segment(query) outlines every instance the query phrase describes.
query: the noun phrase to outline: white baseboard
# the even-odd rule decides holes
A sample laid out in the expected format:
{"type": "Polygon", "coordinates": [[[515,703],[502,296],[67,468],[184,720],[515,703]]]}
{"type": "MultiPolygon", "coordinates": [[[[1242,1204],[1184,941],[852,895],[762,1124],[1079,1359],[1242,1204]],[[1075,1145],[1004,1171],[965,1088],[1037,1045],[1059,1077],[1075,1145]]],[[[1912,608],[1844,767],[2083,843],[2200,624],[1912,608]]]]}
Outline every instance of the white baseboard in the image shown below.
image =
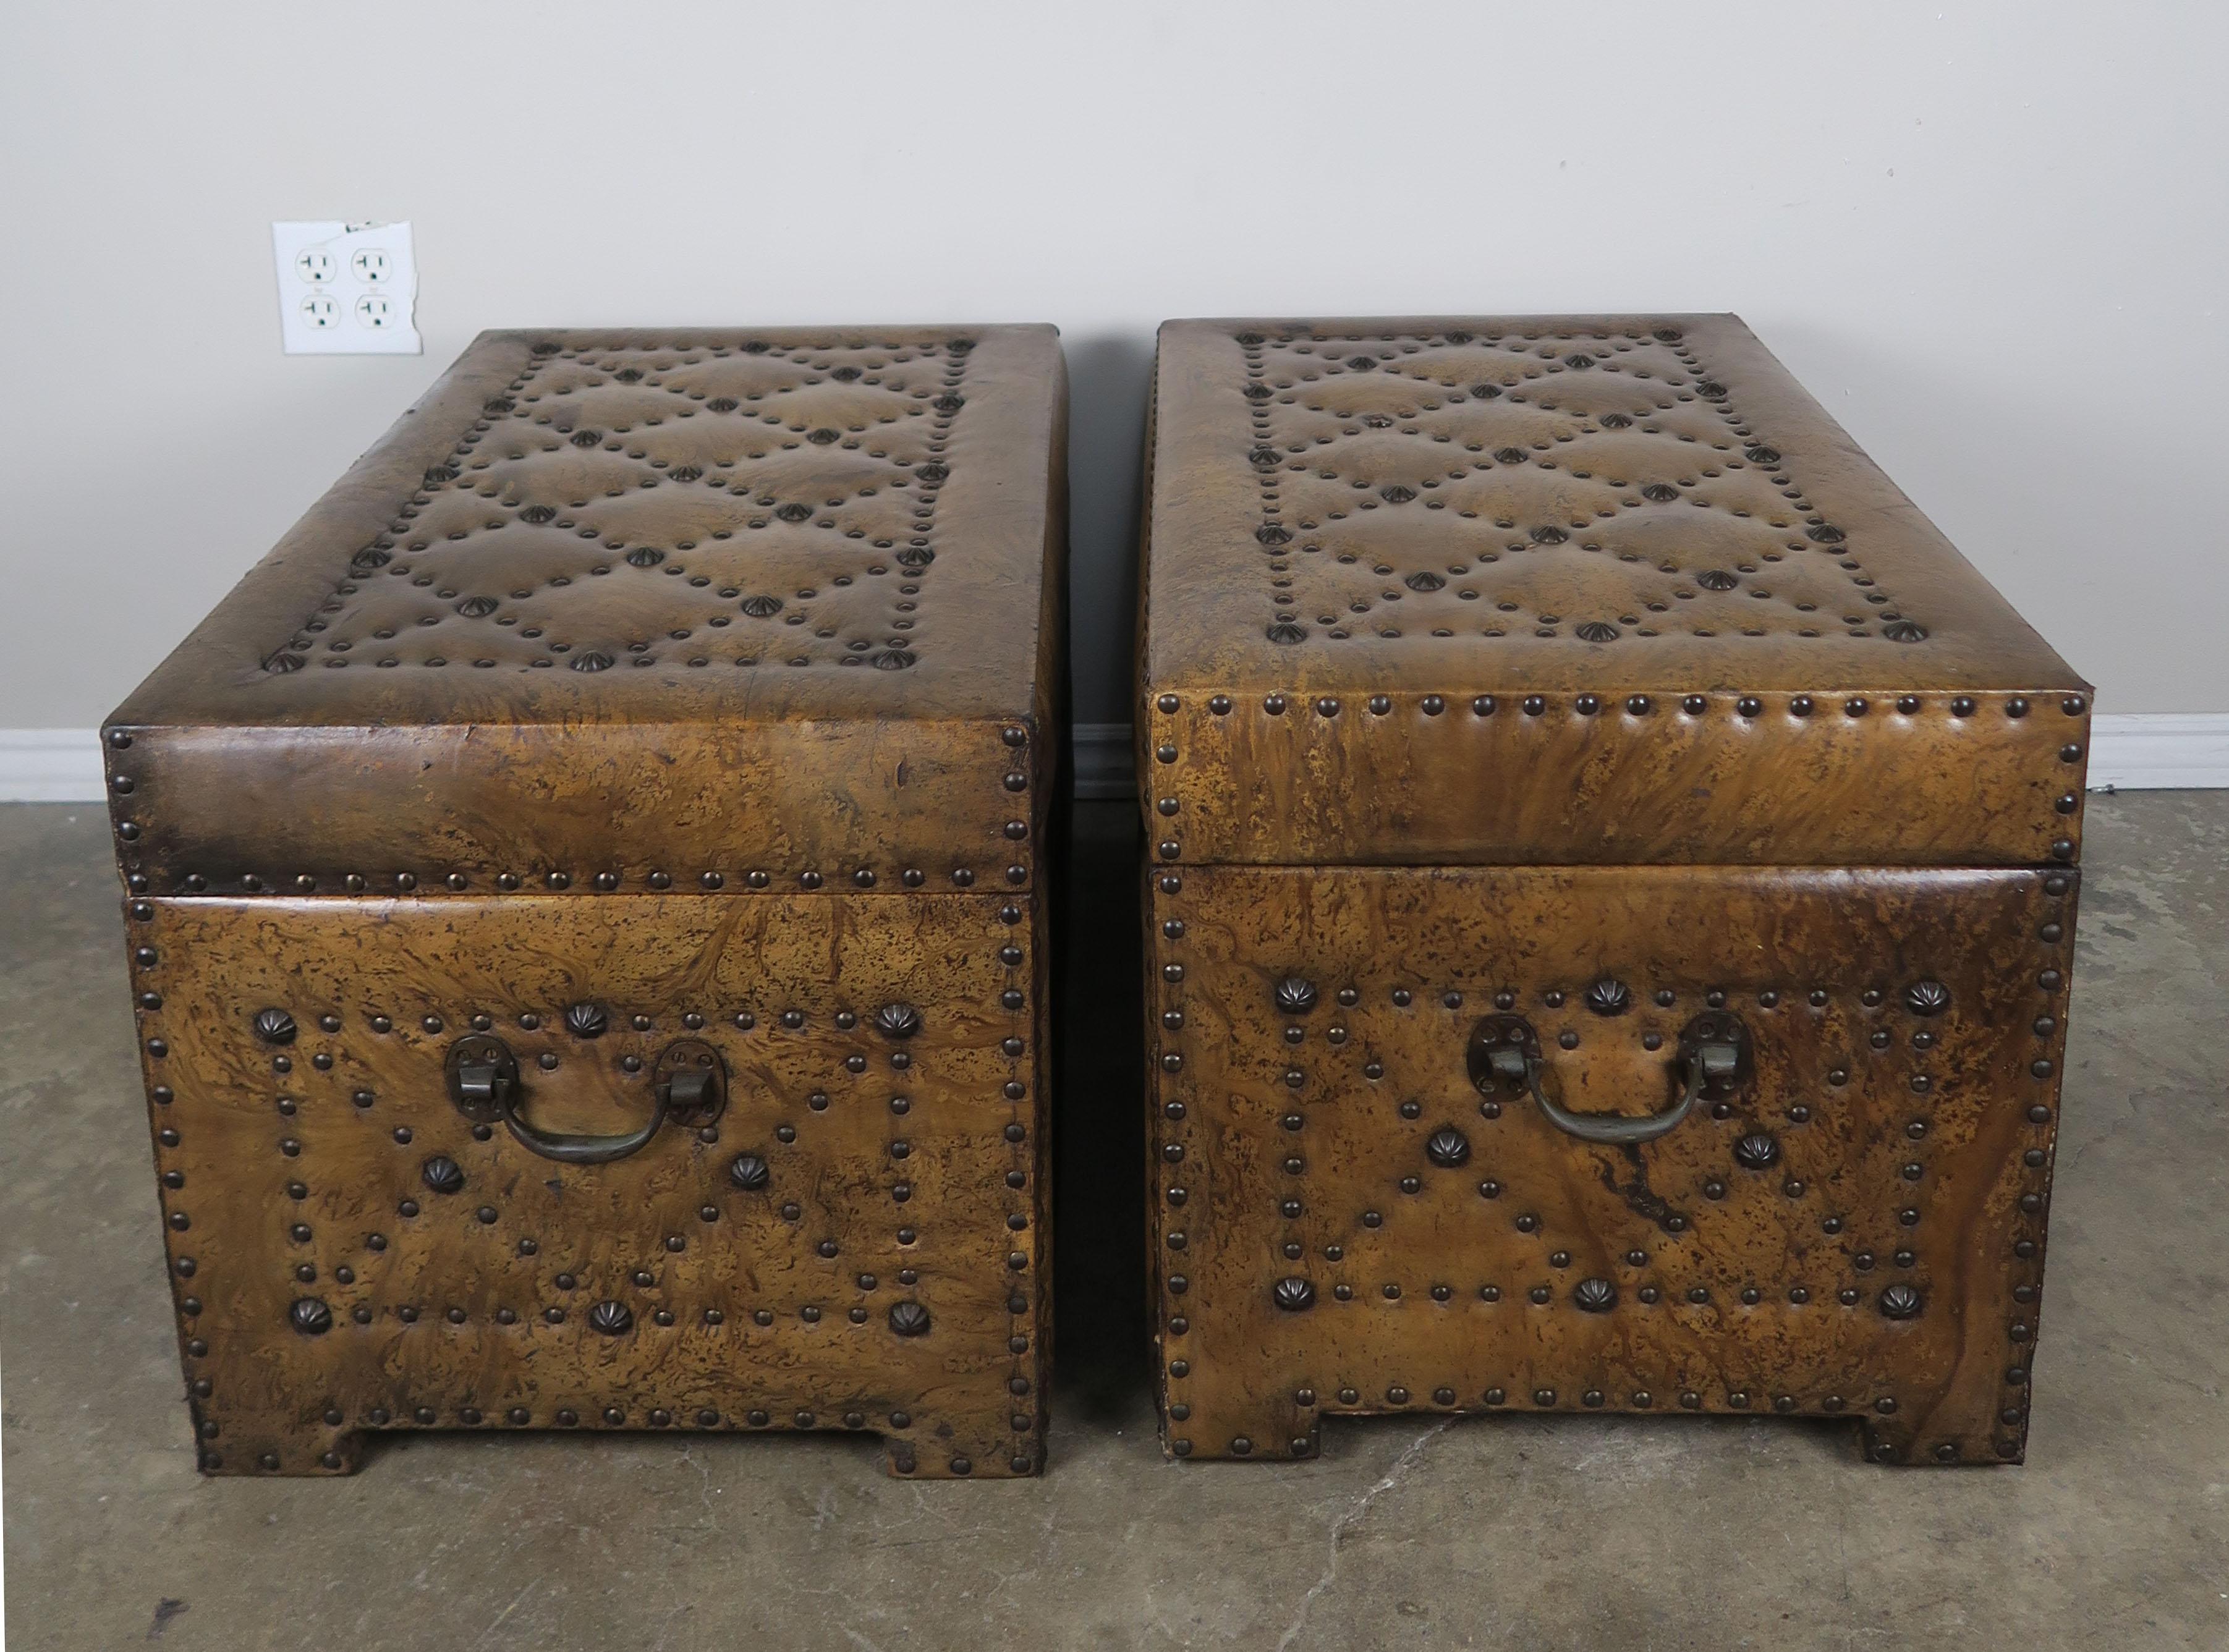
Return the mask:
{"type": "MultiPolygon", "coordinates": [[[[2097,715],[2092,718],[2089,784],[2092,790],[2229,787],[2229,713],[2097,715]]],[[[0,730],[0,801],[99,803],[103,800],[103,769],[97,730],[0,730]]],[[[1128,723],[1079,723],[1073,730],[1076,796],[1088,800],[1122,800],[1134,795],[1132,730],[1128,723]]]]}
{"type": "Polygon", "coordinates": [[[104,800],[104,773],[99,731],[93,729],[0,729],[0,801],[101,803],[104,800]]]}
{"type": "Polygon", "coordinates": [[[2092,790],[2229,787],[2229,713],[2093,715],[2087,785],[2092,790]]]}

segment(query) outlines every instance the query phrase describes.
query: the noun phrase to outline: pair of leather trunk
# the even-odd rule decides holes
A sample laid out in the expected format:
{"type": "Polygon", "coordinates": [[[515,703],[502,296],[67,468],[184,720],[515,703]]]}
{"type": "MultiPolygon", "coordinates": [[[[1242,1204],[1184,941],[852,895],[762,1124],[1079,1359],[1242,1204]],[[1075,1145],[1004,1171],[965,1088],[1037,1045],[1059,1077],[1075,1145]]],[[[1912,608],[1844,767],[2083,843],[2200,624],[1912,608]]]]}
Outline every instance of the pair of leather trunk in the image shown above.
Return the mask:
{"type": "MultiPolygon", "coordinates": [[[[2072,948],[2089,692],[1731,317],[1172,324],[1156,367],[1137,727],[1147,860],[1150,1277],[1166,1445],[1180,1457],[1308,1456],[1327,1414],[1498,1410],[1776,1412],[1858,1417],[1882,1461],[2007,1462],[2024,1450],[2072,948]]],[[[1061,832],[1065,389],[1050,328],[488,334],[127,701],[104,734],[170,1270],[202,1468],[213,1473],[347,1471],[368,1435],[409,1430],[853,1430],[881,1435],[898,1474],[1010,1475],[1042,1465],[1050,1351],[1047,919],[1061,832]]]]}
{"type": "Polygon", "coordinates": [[[2091,692],[1731,316],[1172,323],[1158,354],[1138,717],[1153,1063],[1150,1263],[1165,1444],[1179,1457],[1312,1456],[1326,1417],[1371,1412],[1680,1411],[1861,1418],[1868,1455],[1884,1462],[2001,1462],[2024,1454],[2065,1036],[2091,692]]]}

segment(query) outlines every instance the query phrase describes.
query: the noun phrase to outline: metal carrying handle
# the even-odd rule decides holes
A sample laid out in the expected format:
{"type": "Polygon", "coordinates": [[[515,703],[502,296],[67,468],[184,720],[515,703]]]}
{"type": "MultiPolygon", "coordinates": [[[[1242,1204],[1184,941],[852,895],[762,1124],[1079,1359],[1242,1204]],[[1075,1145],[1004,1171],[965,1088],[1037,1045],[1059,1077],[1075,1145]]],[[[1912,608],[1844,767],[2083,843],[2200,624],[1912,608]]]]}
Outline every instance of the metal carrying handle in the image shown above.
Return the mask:
{"type": "Polygon", "coordinates": [[[654,1105],[649,1120],[638,1130],[620,1135],[604,1135],[544,1131],[530,1124],[519,1115],[520,1087],[511,1084],[500,1086],[498,1102],[502,1119],[516,1139],[532,1152],[552,1160],[577,1164],[605,1163],[623,1158],[646,1147],[666,1121],[670,1093],[665,1086],[653,1086],[654,1105]]]}
{"type": "Polygon", "coordinates": [[[1738,1090],[1750,1073],[1750,1045],[1745,1025],[1731,1015],[1704,1015],[1691,1022],[1682,1033],[1673,1063],[1685,1071],[1681,1096],[1671,1107],[1648,1115],[1583,1114],[1565,1109],[1545,1095],[1540,1078],[1545,1065],[1532,1025],[1518,1017],[1487,1017],[1473,1032],[1468,1063],[1474,1086],[1488,1095],[1504,1084],[1528,1094],[1551,1124],[1582,1141],[1628,1146],[1658,1139],[1680,1125],[1699,1101],[1722,1101],[1738,1090]]]}
{"type": "Polygon", "coordinates": [[[627,1156],[647,1146],[670,1118],[691,1124],[709,1123],[724,1103],[725,1069],[716,1051],[697,1040],[681,1040],[667,1047],[657,1062],[652,1088],[653,1108],[648,1121],[637,1129],[615,1135],[547,1131],[530,1123],[519,1112],[525,1096],[517,1062],[501,1039],[477,1033],[453,1044],[446,1063],[451,1098],[459,1110],[478,1122],[502,1122],[519,1143],[540,1156],[573,1164],[605,1164],[627,1156]]]}

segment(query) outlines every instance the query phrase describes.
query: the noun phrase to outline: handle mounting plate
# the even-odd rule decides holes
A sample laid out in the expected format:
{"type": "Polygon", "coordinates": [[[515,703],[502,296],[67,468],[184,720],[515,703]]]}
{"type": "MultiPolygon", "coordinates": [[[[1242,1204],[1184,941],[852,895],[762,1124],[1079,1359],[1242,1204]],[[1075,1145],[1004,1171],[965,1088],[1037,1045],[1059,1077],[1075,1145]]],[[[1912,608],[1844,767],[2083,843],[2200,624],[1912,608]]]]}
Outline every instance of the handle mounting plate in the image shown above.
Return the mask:
{"type": "Polygon", "coordinates": [[[451,1099],[460,1113],[477,1123],[495,1123],[503,1119],[505,1096],[517,1090],[519,1077],[517,1061],[502,1039],[487,1034],[471,1033],[453,1042],[445,1059],[446,1085],[451,1099]]]}
{"type": "Polygon", "coordinates": [[[723,1057],[712,1045],[703,1040],[683,1038],[668,1045],[660,1053],[653,1068],[652,1082],[667,1094],[666,1117],[686,1128],[700,1128],[716,1122],[725,1107],[728,1073],[723,1057]]]}

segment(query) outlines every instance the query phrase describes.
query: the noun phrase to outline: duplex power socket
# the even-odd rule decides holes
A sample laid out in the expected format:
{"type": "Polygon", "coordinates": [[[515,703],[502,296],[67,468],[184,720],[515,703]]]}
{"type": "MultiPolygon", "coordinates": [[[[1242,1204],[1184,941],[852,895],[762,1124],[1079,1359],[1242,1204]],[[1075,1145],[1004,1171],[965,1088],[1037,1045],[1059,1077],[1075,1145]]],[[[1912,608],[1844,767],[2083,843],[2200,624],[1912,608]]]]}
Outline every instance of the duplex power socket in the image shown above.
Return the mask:
{"type": "Polygon", "coordinates": [[[410,225],[313,222],[273,222],[273,235],[284,350],[289,354],[421,354],[422,342],[414,323],[417,277],[410,225]]]}

